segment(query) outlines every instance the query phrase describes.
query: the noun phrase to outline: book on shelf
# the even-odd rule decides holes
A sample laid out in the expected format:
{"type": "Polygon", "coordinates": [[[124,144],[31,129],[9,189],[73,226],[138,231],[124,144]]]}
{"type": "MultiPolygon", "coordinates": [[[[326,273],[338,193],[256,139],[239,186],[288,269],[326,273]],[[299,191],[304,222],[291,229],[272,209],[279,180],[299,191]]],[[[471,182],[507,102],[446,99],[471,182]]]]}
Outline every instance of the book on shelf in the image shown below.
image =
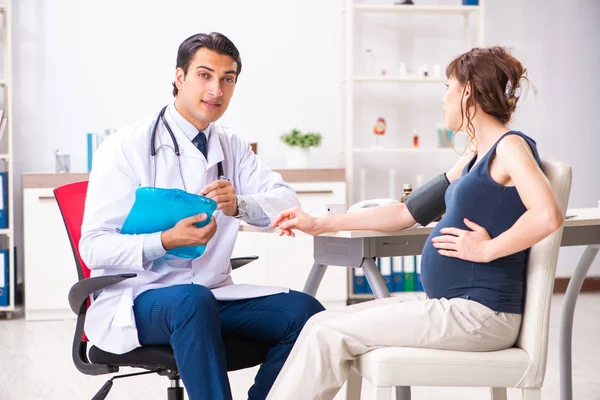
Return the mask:
{"type": "Polygon", "coordinates": [[[1,117],[0,124],[0,151],[1,153],[3,148],[4,150],[4,146],[2,145],[2,141],[4,137],[4,134],[6,130],[7,126],[7,119],[6,117],[2,117],[3,115],[3,110],[0,110],[0,119],[1,117]]]}

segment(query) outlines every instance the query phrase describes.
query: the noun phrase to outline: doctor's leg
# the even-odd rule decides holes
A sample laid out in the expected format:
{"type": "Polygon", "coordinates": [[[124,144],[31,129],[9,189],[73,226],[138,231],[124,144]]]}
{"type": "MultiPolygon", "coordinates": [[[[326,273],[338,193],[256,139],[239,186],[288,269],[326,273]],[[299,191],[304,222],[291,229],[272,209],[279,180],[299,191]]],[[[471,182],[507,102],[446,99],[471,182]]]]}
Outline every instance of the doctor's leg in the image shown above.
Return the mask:
{"type": "Polygon", "coordinates": [[[257,339],[274,342],[268,353],[265,361],[261,366],[256,376],[254,385],[250,389],[248,393],[248,400],[261,400],[265,399],[274,381],[286,360],[299,334],[307,320],[315,314],[324,310],[323,306],[313,297],[304,293],[294,291],[256,298],[233,301],[220,301],[223,334],[251,339],[257,339]]]}
{"type": "Polygon", "coordinates": [[[232,399],[227,373],[225,351],[222,339],[218,303],[210,290],[201,285],[189,284],[149,290],[141,294],[135,299],[134,310],[139,340],[142,345],[172,345],[178,368],[190,400],[211,399],[232,399]]]}

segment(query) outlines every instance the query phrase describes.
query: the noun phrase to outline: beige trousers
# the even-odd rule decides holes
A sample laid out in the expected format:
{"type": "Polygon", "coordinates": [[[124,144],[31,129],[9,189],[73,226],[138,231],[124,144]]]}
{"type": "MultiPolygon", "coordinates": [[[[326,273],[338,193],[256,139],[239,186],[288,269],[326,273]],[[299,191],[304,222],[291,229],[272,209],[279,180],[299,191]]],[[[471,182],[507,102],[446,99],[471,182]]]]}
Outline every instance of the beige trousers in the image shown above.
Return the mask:
{"type": "Polygon", "coordinates": [[[316,400],[333,399],[348,378],[353,360],[360,355],[377,348],[389,346],[400,347],[415,347],[467,351],[491,351],[509,348],[515,343],[520,329],[521,315],[496,312],[477,302],[463,299],[419,299],[409,300],[393,297],[371,301],[336,310],[322,312],[312,317],[305,326],[267,398],[271,400],[316,400]]]}

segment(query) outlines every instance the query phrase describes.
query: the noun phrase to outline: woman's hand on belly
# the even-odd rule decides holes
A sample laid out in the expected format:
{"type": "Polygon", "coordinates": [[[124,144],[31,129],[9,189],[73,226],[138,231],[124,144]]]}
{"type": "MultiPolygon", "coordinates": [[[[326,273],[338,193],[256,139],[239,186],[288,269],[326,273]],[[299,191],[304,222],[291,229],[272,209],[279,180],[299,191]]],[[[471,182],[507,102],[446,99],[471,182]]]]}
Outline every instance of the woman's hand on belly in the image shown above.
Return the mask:
{"type": "Polygon", "coordinates": [[[492,261],[489,256],[486,250],[491,238],[486,229],[465,218],[463,223],[472,230],[465,230],[452,227],[444,228],[440,230],[441,235],[432,239],[432,245],[438,249],[438,253],[443,256],[459,258],[465,260],[473,262],[482,262],[486,263],[492,261]]]}

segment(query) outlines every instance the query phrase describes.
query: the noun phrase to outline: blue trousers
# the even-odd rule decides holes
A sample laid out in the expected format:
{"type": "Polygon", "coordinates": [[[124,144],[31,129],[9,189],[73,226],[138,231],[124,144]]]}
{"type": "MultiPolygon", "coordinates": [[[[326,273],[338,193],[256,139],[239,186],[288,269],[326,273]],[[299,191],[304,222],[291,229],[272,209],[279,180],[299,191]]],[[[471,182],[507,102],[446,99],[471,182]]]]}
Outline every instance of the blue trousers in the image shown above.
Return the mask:
{"type": "Polygon", "coordinates": [[[208,288],[196,284],[185,284],[149,290],[135,298],[134,311],[139,340],[142,345],[172,345],[179,372],[191,400],[209,399],[213,400],[232,399],[227,373],[225,350],[222,339],[224,335],[271,341],[275,343],[268,353],[256,376],[255,382],[247,394],[250,400],[265,399],[306,321],[313,315],[325,309],[316,299],[306,294],[295,291],[257,298],[232,301],[218,301],[208,288]]]}

